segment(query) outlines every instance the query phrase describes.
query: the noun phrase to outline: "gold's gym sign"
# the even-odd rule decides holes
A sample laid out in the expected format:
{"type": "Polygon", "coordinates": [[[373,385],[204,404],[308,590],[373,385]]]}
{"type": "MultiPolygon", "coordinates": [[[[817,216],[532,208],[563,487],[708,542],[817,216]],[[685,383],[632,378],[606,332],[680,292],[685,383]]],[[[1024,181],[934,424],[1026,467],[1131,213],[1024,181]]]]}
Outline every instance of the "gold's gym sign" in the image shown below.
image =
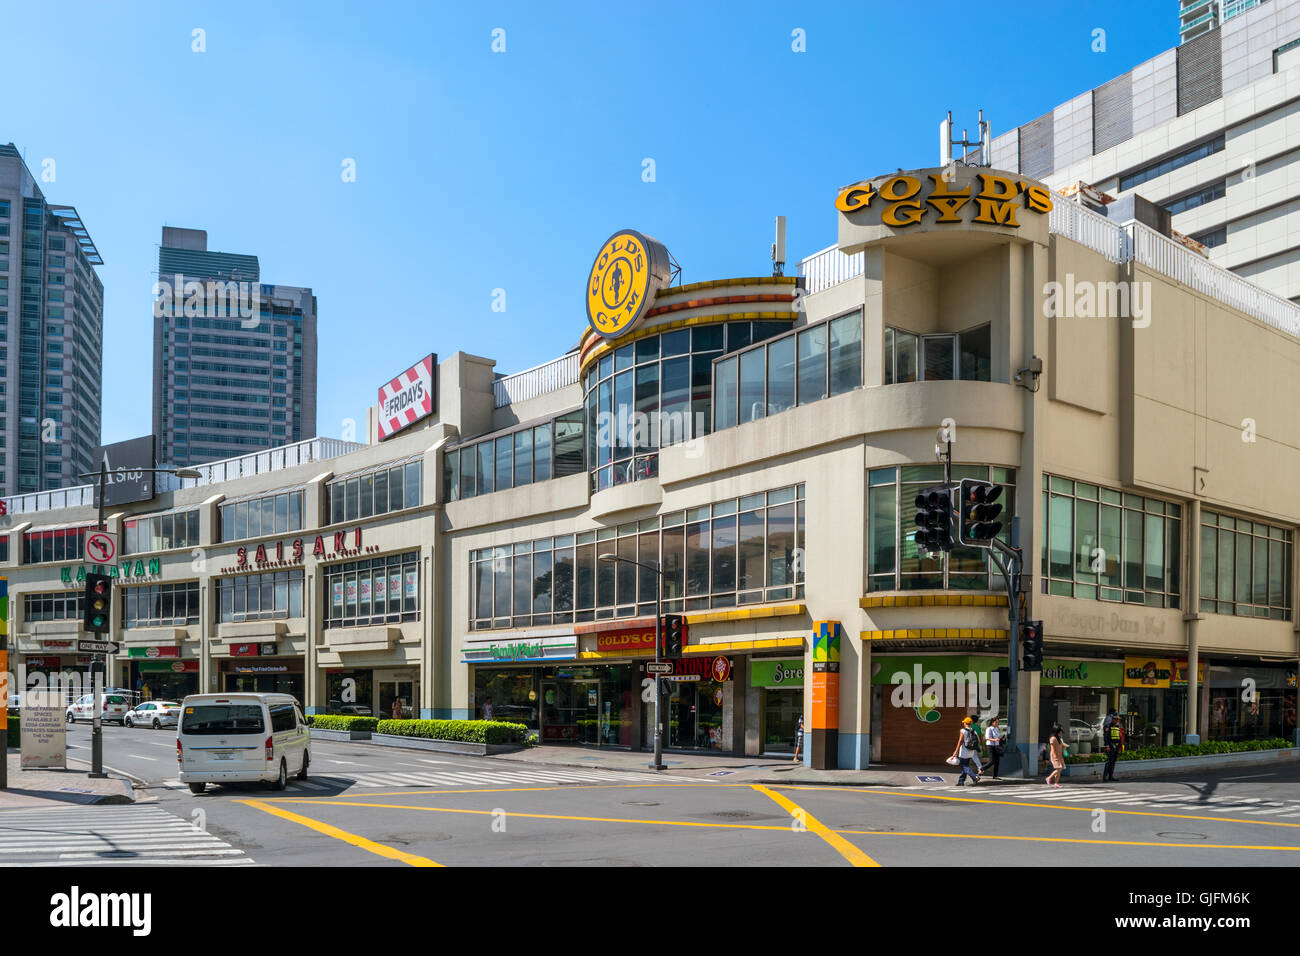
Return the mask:
{"type": "Polygon", "coordinates": [[[967,204],[974,203],[972,222],[998,226],[1020,227],[1016,212],[1023,209],[1038,214],[1050,212],[1053,206],[1049,189],[1025,180],[986,172],[979,172],[963,186],[958,184],[956,175],[947,171],[938,171],[919,176],[900,173],[877,181],[860,183],[841,189],[836,200],[836,209],[849,216],[874,207],[882,225],[892,228],[902,228],[920,223],[929,214],[935,223],[960,223],[968,221],[962,210],[967,204]]]}
{"type": "Polygon", "coordinates": [[[596,333],[608,339],[616,338],[632,330],[644,316],[659,290],[667,285],[671,274],[669,254],[661,243],[636,231],[624,229],[605,240],[591,268],[586,289],[586,307],[589,324],[596,333]]]}

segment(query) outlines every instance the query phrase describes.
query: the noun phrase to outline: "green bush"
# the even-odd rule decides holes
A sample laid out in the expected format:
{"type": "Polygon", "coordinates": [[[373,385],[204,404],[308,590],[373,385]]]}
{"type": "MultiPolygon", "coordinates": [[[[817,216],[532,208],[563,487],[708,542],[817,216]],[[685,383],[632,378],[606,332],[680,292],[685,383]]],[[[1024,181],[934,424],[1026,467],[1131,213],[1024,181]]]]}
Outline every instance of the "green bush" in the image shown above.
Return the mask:
{"type": "Polygon", "coordinates": [[[348,731],[375,731],[379,722],[378,718],[374,717],[347,715],[314,715],[311,726],[314,729],[348,731]]]}
{"type": "MultiPolygon", "coordinates": [[[[1256,751],[1291,748],[1292,742],[1279,738],[1262,740],[1234,741],[1210,741],[1195,745],[1184,744],[1168,746],[1138,748],[1122,752],[1118,759],[1122,761],[1131,760],[1144,760],[1256,751]]],[[[1066,757],[1067,764],[1102,763],[1107,759],[1104,752],[1066,757]]]]}
{"type": "Polygon", "coordinates": [[[411,719],[393,720],[389,719],[378,721],[378,733],[390,735],[452,741],[490,744],[522,744],[526,742],[527,728],[521,724],[497,721],[471,720],[419,720],[411,719]]]}

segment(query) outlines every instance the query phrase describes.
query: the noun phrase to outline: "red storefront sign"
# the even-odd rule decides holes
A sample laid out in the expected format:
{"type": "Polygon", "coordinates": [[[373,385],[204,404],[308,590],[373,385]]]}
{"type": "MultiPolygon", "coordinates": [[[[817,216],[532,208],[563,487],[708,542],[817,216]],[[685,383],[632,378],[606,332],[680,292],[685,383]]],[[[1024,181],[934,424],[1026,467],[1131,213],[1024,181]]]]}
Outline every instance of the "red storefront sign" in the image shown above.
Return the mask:
{"type": "Polygon", "coordinates": [[[145,656],[150,659],[163,658],[174,658],[179,657],[180,648],[173,646],[161,647],[159,646],[150,646],[145,651],[145,656]]]}
{"type": "Polygon", "coordinates": [[[246,643],[242,644],[234,644],[230,645],[230,652],[231,656],[260,656],[260,645],[257,643],[246,643]]]}
{"type": "Polygon", "coordinates": [[[599,651],[634,650],[643,650],[653,653],[655,646],[655,628],[653,624],[647,626],[606,631],[596,634],[596,646],[599,651]]]}
{"type": "Polygon", "coordinates": [[[730,680],[732,675],[732,663],[729,658],[698,656],[671,660],[672,673],[664,676],[671,680],[694,681],[698,680],[724,682],[730,680]]]}

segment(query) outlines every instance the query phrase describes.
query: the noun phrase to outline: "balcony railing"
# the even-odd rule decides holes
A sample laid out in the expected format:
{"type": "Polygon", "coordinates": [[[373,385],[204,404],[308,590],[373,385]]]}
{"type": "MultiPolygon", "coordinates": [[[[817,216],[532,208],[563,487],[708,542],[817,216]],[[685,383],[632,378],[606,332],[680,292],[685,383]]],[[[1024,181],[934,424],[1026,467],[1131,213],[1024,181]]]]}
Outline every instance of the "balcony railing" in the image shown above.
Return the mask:
{"type": "Polygon", "coordinates": [[[800,261],[798,275],[805,277],[805,289],[809,294],[822,291],[839,283],[862,275],[864,268],[864,253],[860,252],[850,255],[843,253],[835,246],[831,246],[800,261]]]}
{"type": "Polygon", "coordinates": [[[499,408],[515,403],[529,400],[577,383],[579,370],[579,353],[575,352],[525,371],[502,377],[494,382],[494,406],[499,408]]]}
{"type": "MultiPolygon", "coordinates": [[[[156,476],[156,488],[161,492],[223,482],[335,458],[363,448],[365,444],[330,438],[317,437],[303,441],[194,467],[203,477],[196,479],[182,479],[171,474],[161,473],[156,476]]],[[[8,498],[8,514],[28,514],[62,508],[94,507],[94,483],[60,489],[19,495],[8,498]]]]}

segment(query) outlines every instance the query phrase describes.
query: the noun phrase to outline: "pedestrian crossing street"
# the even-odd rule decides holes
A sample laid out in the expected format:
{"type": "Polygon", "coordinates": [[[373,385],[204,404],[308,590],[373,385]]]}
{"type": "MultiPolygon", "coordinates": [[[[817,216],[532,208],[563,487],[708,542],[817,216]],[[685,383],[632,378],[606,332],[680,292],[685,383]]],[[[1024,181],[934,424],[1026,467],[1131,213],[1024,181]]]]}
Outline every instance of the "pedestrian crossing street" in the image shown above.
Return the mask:
{"type": "Polygon", "coordinates": [[[978,792],[985,798],[1083,804],[1090,808],[1103,808],[1110,805],[1159,808],[1176,808],[1181,811],[1203,811],[1213,813],[1230,813],[1282,819],[1300,817],[1300,800],[1267,800],[1257,797],[1236,797],[1225,795],[1203,796],[1193,792],[1162,793],[1130,791],[1092,786],[1083,787],[1063,785],[1058,790],[1040,782],[1026,785],[983,785],[958,787],[954,785],[924,785],[904,788],[909,790],[950,792],[968,794],[978,792]]]}
{"type": "MultiPolygon", "coordinates": [[[[568,784],[586,784],[639,783],[648,785],[660,782],[698,782],[697,778],[659,774],[575,768],[540,769],[466,771],[454,770],[398,772],[388,771],[350,771],[346,773],[314,774],[306,781],[290,780],[286,791],[308,792],[339,791],[353,788],[473,787],[478,788],[550,786],[568,784]]],[[[172,778],[162,785],[169,789],[188,790],[188,785],[172,778]]]]}
{"type": "Polygon", "coordinates": [[[152,805],[95,806],[87,806],[0,810],[0,867],[25,866],[161,865],[170,866],[246,866],[255,863],[248,856],[186,819],[152,805]]]}

